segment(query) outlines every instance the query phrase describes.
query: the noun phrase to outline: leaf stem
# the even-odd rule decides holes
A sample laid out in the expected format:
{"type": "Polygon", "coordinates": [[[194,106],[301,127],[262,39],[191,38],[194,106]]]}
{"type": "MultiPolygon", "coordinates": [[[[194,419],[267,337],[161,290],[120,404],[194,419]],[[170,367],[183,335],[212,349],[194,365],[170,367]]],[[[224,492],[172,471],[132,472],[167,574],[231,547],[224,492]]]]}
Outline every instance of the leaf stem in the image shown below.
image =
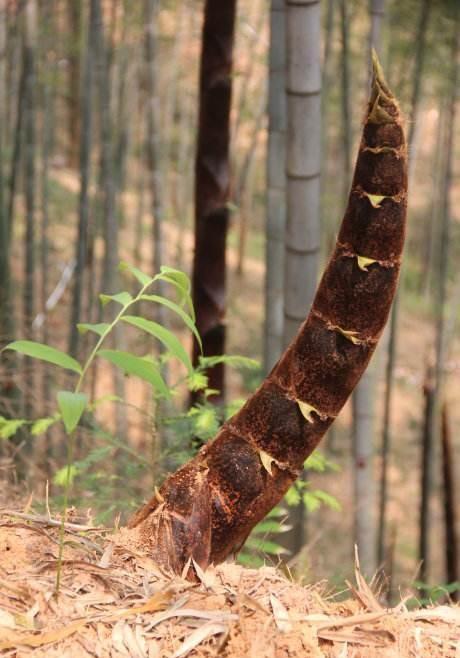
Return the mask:
{"type": "Polygon", "coordinates": [[[62,563],[64,544],[65,528],[65,524],[68,504],[70,491],[71,473],[71,467],[73,462],[75,443],[75,431],[68,435],[67,448],[67,475],[64,492],[64,497],[62,515],[62,521],[59,532],[59,546],[55,593],[56,593],[56,599],[59,595],[62,571],[62,563]]]}
{"type": "Polygon", "coordinates": [[[157,278],[158,277],[154,277],[140,289],[139,293],[125,305],[124,304],[119,312],[100,337],[94,347],[84,365],[75,388],[75,393],[79,392],[83,383],[84,378],[96,355],[104,341],[127,310],[129,308],[134,304],[139,301],[141,297],[157,278]]]}

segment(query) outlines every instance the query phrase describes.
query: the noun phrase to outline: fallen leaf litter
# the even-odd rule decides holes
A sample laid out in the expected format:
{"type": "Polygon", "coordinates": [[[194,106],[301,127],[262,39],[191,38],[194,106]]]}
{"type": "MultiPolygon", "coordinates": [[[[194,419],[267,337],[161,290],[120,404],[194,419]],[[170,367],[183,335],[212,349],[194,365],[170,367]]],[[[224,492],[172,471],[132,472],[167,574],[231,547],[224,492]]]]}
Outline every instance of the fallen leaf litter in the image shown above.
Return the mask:
{"type": "Polygon", "coordinates": [[[134,531],[123,530],[115,534],[100,528],[89,528],[73,523],[66,528],[62,588],[58,600],[54,594],[57,560],[58,526],[44,517],[0,511],[0,655],[13,658],[34,657],[61,658],[120,658],[127,655],[136,658],[168,658],[221,656],[225,658],[394,658],[458,658],[460,654],[460,607],[447,605],[409,611],[404,602],[391,609],[383,607],[357,569],[355,585],[350,585],[350,598],[339,602],[326,595],[325,583],[306,587],[290,581],[275,568],[247,569],[232,563],[226,563],[202,572],[191,560],[185,569],[195,569],[199,582],[190,582],[183,577],[169,575],[156,566],[139,548],[134,531]]]}

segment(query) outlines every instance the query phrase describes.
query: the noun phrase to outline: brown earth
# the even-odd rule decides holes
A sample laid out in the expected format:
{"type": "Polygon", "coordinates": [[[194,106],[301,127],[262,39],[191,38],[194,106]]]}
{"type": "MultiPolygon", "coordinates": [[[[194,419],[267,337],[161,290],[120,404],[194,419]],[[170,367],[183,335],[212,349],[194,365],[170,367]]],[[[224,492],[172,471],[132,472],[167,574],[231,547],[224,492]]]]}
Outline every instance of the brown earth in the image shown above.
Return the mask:
{"type": "Polygon", "coordinates": [[[394,608],[384,608],[356,568],[356,585],[351,585],[341,601],[329,594],[326,582],[304,587],[288,579],[274,568],[247,569],[229,562],[199,574],[195,582],[163,573],[137,546],[134,533],[119,532],[68,522],[66,528],[62,578],[59,598],[55,594],[59,530],[50,518],[0,510],[0,655],[7,657],[87,658],[91,657],[178,658],[182,656],[237,658],[244,656],[255,658],[414,658],[457,658],[460,654],[460,607],[446,606],[409,610],[404,599],[394,608]]]}

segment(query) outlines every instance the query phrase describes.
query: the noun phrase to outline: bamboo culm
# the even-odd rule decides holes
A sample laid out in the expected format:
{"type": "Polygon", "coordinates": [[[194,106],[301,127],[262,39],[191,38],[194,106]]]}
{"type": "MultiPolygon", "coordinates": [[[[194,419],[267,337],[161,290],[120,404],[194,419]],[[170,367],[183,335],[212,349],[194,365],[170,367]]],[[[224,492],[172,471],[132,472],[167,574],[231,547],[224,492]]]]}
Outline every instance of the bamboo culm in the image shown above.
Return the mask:
{"type": "Polygon", "coordinates": [[[264,372],[268,373],[281,355],[283,346],[283,333],[284,319],[283,315],[284,257],[284,238],[286,218],[286,112],[285,75],[286,59],[285,36],[285,8],[283,0],[272,0],[270,12],[270,43],[269,66],[267,170],[266,247],[265,259],[266,263],[265,294],[264,353],[264,372]]]}
{"type": "MultiPolygon", "coordinates": [[[[225,351],[226,261],[226,241],[229,218],[230,164],[229,152],[230,136],[230,114],[232,91],[233,50],[236,10],[236,0],[228,0],[224,4],[219,0],[206,0],[205,4],[200,72],[200,91],[198,137],[195,167],[195,250],[193,264],[193,297],[196,313],[196,324],[202,338],[204,356],[222,355],[225,351]]],[[[224,365],[220,364],[208,370],[209,387],[221,392],[210,399],[219,404],[225,396],[224,385],[224,365]]],[[[199,359],[199,347],[194,342],[194,363],[199,359]]]]}
{"type": "Polygon", "coordinates": [[[374,60],[374,78],[349,200],[336,246],[319,286],[311,311],[282,357],[259,388],[238,413],[225,423],[213,441],[205,445],[194,458],[169,477],[151,499],[131,519],[132,536],[159,564],[180,573],[191,556],[201,567],[220,562],[241,546],[252,529],[280,500],[301,472],[305,460],[315,448],[340,411],[367,365],[385,325],[396,288],[405,231],[407,180],[406,146],[398,106],[384,79],[378,63],[374,60]]]}

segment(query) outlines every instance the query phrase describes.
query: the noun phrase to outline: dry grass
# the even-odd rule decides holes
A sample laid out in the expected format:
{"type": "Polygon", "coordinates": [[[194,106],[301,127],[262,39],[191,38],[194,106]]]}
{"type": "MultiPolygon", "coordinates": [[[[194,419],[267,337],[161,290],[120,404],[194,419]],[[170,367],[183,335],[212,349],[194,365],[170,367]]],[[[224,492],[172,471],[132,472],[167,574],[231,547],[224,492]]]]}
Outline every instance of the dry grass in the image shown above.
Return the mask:
{"type": "Polygon", "coordinates": [[[356,585],[351,586],[346,599],[340,602],[327,593],[327,583],[304,587],[288,580],[274,568],[248,569],[229,563],[198,573],[197,583],[164,573],[137,547],[134,534],[125,530],[114,534],[108,530],[70,522],[66,527],[62,586],[58,600],[54,594],[58,549],[58,526],[50,518],[0,510],[0,654],[17,658],[30,655],[52,658],[77,658],[98,657],[171,658],[183,656],[264,657],[271,658],[322,657],[333,658],[460,657],[460,607],[444,606],[409,611],[403,601],[394,608],[384,608],[356,568],[356,585]]]}

